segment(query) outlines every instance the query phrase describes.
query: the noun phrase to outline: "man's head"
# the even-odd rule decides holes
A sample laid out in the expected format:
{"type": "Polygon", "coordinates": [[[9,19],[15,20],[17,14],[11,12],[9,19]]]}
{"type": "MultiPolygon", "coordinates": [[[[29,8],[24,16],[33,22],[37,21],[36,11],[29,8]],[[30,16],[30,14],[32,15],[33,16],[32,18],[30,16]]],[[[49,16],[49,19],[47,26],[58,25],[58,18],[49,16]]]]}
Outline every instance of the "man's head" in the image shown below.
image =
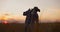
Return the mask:
{"type": "Polygon", "coordinates": [[[39,12],[40,12],[40,9],[37,7],[32,8],[34,9],[39,12]]]}
{"type": "Polygon", "coordinates": [[[30,13],[30,9],[26,10],[28,11],[23,12],[24,17],[25,16],[30,13]]]}

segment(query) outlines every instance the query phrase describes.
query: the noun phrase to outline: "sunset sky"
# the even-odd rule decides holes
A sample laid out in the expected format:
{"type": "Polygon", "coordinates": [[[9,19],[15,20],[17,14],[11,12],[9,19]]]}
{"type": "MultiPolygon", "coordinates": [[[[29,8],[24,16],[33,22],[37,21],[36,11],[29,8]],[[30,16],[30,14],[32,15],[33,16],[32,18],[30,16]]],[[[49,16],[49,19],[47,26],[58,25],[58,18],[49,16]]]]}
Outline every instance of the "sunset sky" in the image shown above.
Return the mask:
{"type": "Polygon", "coordinates": [[[39,19],[44,20],[49,20],[53,21],[56,20],[60,20],[60,0],[0,0],[0,18],[4,17],[8,18],[12,18],[16,19],[25,20],[25,16],[23,16],[23,12],[29,9],[29,8],[33,8],[35,6],[40,7],[38,8],[42,11],[37,13],[39,14],[39,19]],[[4,15],[7,14],[9,15],[4,15]]]}

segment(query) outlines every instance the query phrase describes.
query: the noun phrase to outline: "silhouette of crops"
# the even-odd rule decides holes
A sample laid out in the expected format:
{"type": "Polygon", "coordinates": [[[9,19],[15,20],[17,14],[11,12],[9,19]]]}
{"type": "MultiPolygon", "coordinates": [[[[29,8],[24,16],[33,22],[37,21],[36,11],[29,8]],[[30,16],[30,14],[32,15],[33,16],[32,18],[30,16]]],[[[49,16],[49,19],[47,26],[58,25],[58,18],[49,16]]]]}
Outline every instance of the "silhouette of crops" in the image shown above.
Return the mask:
{"type": "MultiPolygon", "coordinates": [[[[21,23],[23,24],[19,23],[15,23],[5,24],[0,23],[0,32],[24,32],[24,30],[25,24],[21,23]]],[[[60,23],[56,23],[58,22],[54,23],[40,23],[39,26],[39,32],[59,32],[60,30],[60,23]]],[[[35,31],[34,29],[33,31],[35,31]]],[[[36,25],[36,24],[35,23],[35,25],[36,25]]],[[[35,26],[35,28],[36,28],[36,27],[35,26]]]]}

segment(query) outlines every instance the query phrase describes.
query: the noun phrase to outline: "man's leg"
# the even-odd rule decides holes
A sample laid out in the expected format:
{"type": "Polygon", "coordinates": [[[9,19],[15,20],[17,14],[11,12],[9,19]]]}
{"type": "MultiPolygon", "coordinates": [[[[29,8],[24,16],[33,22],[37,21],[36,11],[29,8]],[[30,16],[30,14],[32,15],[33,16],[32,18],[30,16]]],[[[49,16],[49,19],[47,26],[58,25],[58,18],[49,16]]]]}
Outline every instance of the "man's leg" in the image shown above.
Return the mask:
{"type": "Polygon", "coordinates": [[[26,22],[25,24],[25,32],[29,32],[26,30],[28,30],[28,26],[29,26],[26,22]]]}
{"type": "Polygon", "coordinates": [[[39,32],[39,21],[40,20],[36,19],[36,32],[39,32]]]}
{"type": "Polygon", "coordinates": [[[32,19],[30,26],[30,28],[31,32],[32,32],[36,31],[33,29],[35,28],[34,25],[34,21],[32,19]]]}

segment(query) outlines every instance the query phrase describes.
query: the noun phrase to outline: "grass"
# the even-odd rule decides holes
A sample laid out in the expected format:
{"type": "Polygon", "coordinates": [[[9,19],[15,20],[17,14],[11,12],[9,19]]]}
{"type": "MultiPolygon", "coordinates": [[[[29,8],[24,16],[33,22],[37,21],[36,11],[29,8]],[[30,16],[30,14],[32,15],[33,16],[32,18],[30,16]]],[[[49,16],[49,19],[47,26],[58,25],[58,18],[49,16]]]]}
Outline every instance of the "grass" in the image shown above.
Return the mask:
{"type": "MultiPolygon", "coordinates": [[[[25,24],[21,23],[18,23],[14,24],[16,23],[4,24],[0,23],[0,32],[24,32],[24,30],[25,24]]],[[[56,23],[58,22],[54,23],[40,23],[39,26],[39,32],[60,32],[60,23],[56,23]]],[[[33,30],[33,31],[37,32],[34,30],[33,30]]],[[[36,28],[36,27],[35,26],[35,28],[36,28]]]]}

